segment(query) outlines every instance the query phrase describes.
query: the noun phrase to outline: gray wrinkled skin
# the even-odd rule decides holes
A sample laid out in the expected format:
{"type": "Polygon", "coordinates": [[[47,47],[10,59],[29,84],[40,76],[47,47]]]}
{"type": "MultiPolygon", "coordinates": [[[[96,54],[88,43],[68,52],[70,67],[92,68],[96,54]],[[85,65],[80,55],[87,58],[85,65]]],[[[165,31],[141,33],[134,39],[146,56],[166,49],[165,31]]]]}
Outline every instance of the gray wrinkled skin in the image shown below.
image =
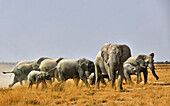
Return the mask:
{"type": "Polygon", "coordinates": [[[58,62],[63,59],[62,57],[59,58],[58,59],[46,59],[44,61],[42,61],[39,68],[40,68],[40,71],[49,72],[50,71],[50,75],[51,75],[51,77],[53,77],[53,81],[55,81],[55,71],[50,69],[52,69],[57,66],[58,62]],[[50,70],[51,70],[51,71],[50,70]]]}
{"type": "Polygon", "coordinates": [[[119,91],[122,91],[123,89],[122,85],[123,75],[123,62],[125,62],[130,56],[131,58],[131,53],[130,48],[126,45],[110,44],[104,44],[102,48],[98,53],[95,60],[95,74],[96,78],[95,85],[96,88],[99,88],[99,83],[104,81],[103,76],[104,75],[109,76],[109,80],[111,81],[111,86],[112,90],[115,82],[116,76],[116,71],[118,71],[118,78],[117,89],[119,86],[119,91]]]}
{"type": "Polygon", "coordinates": [[[44,59],[50,59],[46,57],[42,57],[34,60],[22,60],[18,62],[16,66],[22,64],[35,64],[35,63],[40,65],[42,61],[46,60],[44,59]]]}
{"type": "Polygon", "coordinates": [[[94,73],[94,63],[91,61],[87,59],[83,58],[81,59],[63,59],[58,63],[56,68],[55,69],[57,73],[56,73],[57,75],[56,76],[59,82],[61,83],[67,80],[68,79],[73,79],[76,85],[77,86],[80,79],[84,82],[87,87],[90,88],[89,84],[87,80],[87,78],[93,71],[94,73]]]}
{"type": "Polygon", "coordinates": [[[28,74],[28,78],[29,84],[28,88],[32,88],[32,85],[35,84],[36,84],[36,88],[38,88],[38,85],[41,83],[43,83],[43,86],[47,87],[46,82],[46,80],[51,80],[50,74],[47,72],[45,72],[33,70],[34,71],[32,71],[28,74]]]}
{"type": "Polygon", "coordinates": [[[35,64],[20,64],[15,67],[12,72],[3,72],[4,74],[9,73],[14,73],[14,78],[13,83],[8,86],[11,87],[18,82],[20,82],[21,86],[22,85],[22,81],[25,80],[27,80],[27,75],[33,70],[39,70],[39,64],[33,63],[35,64]]]}
{"type": "Polygon", "coordinates": [[[141,82],[142,78],[141,80],[140,68],[139,70],[138,67],[136,67],[130,64],[125,64],[123,65],[124,69],[124,72],[123,70],[125,81],[126,79],[126,83],[130,84],[134,84],[133,83],[131,80],[131,75],[137,75],[137,83],[141,82]]]}
{"type": "Polygon", "coordinates": [[[148,72],[147,67],[149,67],[152,72],[152,73],[157,80],[160,78],[156,75],[155,71],[154,62],[153,57],[154,59],[154,53],[149,54],[151,55],[143,55],[133,56],[128,59],[124,64],[130,64],[135,67],[139,69],[140,72],[143,72],[144,80],[144,84],[148,83],[147,82],[147,78],[148,72]]]}

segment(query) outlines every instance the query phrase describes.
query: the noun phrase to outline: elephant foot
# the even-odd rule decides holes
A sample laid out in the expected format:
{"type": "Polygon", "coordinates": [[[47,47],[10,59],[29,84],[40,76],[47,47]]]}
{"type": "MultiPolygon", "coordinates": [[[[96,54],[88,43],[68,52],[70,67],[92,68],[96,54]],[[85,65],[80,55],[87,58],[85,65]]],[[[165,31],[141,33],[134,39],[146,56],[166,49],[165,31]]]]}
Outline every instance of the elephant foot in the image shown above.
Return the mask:
{"type": "Polygon", "coordinates": [[[9,85],[9,88],[12,88],[12,85],[9,85]]]}
{"type": "Polygon", "coordinates": [[[120,88],[116,91],[120,92],[124,92],[123,88],[120,88]]]}
{"type": "Polygon", "coordinates": [[[95,86],[95,89],[99,89],[99,86],[95,86]]]}
{"type": "Polygon", "coordinates": [[[142,78],[139,79],[139,81],[138,79],[136,83],[139,84],[141,81],[142,83],[142,78]]]}
{"type": "Polygon", "coordinates": [[[119,92],[124,92],[124,90],[123,89],[119,89],[118,93],[119,92]]]}

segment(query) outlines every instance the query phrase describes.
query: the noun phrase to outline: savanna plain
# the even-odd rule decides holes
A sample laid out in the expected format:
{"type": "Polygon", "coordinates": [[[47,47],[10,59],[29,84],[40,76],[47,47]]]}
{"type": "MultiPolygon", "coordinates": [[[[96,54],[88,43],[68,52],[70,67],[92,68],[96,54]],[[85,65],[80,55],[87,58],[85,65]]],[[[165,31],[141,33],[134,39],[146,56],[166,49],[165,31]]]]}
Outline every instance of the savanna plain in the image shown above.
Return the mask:
{"type": "MultiPolygon", "coordinates": [[[[12,83],[13,78],[13,74],[9,74],[3,75],[2,72],[5,71],[11,71],[15,64],[9,63],[0,63],[0,106],[9,106],[14,105],[19,106],[30,105],[28,106],[35,105],[39,105],[43,106],[48,105],[60,105],[64,106],[67,105],[72,106],[70,105],[82,106],[80,105],[89,106],[95,105],[98,106],[106,105],[111,106],[146,106],[162,106],[162,105],[166,106],[170,106],[170,65],[160,64],[156,64],[156,72],[159,77],[159,80],[156,80],[149,69],[148,73],[148,82],[145,86],[142,81],[140,84],[127,85],[124,81],[123,84],[124,92],[111,91],[109,82],[108,81],[107,86],[100,84],[100,89],[95,89],[94,85],[91,86],[92,89],[90,89],[86,88],[84,84],[80,80],[78,87],[75,87],[73,81],[69,80],[61,86],[59,86],[57,81],[54,82],[52,88],[48,83],[47,85],[47,89],[41,89],[41,84],[37,90],[34,85],[32,89],[27,89],[28,85],[27,83],[22,86],[18,84],[16,85],[11,89],[8,88],[8,84],[12,83]]],[[[132,79],[135,84],[136,81],[136,76],[132,76],[132,79]]]]}

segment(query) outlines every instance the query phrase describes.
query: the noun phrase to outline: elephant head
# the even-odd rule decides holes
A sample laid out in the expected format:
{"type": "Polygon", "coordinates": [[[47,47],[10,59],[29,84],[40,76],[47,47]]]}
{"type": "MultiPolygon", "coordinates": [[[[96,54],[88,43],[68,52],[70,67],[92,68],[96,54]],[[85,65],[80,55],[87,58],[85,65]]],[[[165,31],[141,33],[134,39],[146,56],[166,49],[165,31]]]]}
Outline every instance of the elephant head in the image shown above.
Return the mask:
{"type": "Polygon", "coordinates": [[[145,55],[138,55],[135,61],[136,61],[137,64],[141,67],[147,69],[145,68],[149,67],[153,74],[156,78],[158,81],[159,77],[156,75],[155,71],[154,62],[154,58],[153,60],[154,56],[154,53],[151,53],[149,56],[145,55]]]}
{"type": "Polygon", "coordinates": [[[114,44],[106,44],[102,47],[101,52],[101,56],[108,66],[109,64],[110,68],[112,66],[116,67],[114,68],[118,67],[118,66],[121,62],[121,58],[122,52],[119,46],[118,46],[114,44]]]}
{"type": "Polygon", "coordinates": [[[39,64],[35,63],[31,64],[32,69],[35,70],[41,70],[39,68],[39,64]]]}
{"type": "Polygon", "coordinates": [[[80,68],[85,71],[85,74],[87,78],[89,77],[91,73],[95,71],[94,64],[93,62],[85,58],[80,59],[78,60],[79,68],[80,68]]]}

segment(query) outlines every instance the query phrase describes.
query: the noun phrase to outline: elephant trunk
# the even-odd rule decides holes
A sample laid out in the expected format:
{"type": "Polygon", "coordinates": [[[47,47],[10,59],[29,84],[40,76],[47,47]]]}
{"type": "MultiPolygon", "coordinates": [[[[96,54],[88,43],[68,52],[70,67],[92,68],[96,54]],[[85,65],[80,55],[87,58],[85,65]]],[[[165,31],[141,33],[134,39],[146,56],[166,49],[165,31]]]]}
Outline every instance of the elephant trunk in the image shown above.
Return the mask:
{"type": "Polygon", "coordinates": [[[108,73],[109,77],[109,80],[114,80],[116,76],[116,71],[117,63],[111,62],[110,62],[109,66],[110,64],[110,69],[108,73]]]}
{"type": "Polygon", "coordinates": [[[149,64],[148,66],[152,72],[152,73],[157,80],[160,78],[156,75],[155,70],[155,68],[153,64],[149,64]]]}

